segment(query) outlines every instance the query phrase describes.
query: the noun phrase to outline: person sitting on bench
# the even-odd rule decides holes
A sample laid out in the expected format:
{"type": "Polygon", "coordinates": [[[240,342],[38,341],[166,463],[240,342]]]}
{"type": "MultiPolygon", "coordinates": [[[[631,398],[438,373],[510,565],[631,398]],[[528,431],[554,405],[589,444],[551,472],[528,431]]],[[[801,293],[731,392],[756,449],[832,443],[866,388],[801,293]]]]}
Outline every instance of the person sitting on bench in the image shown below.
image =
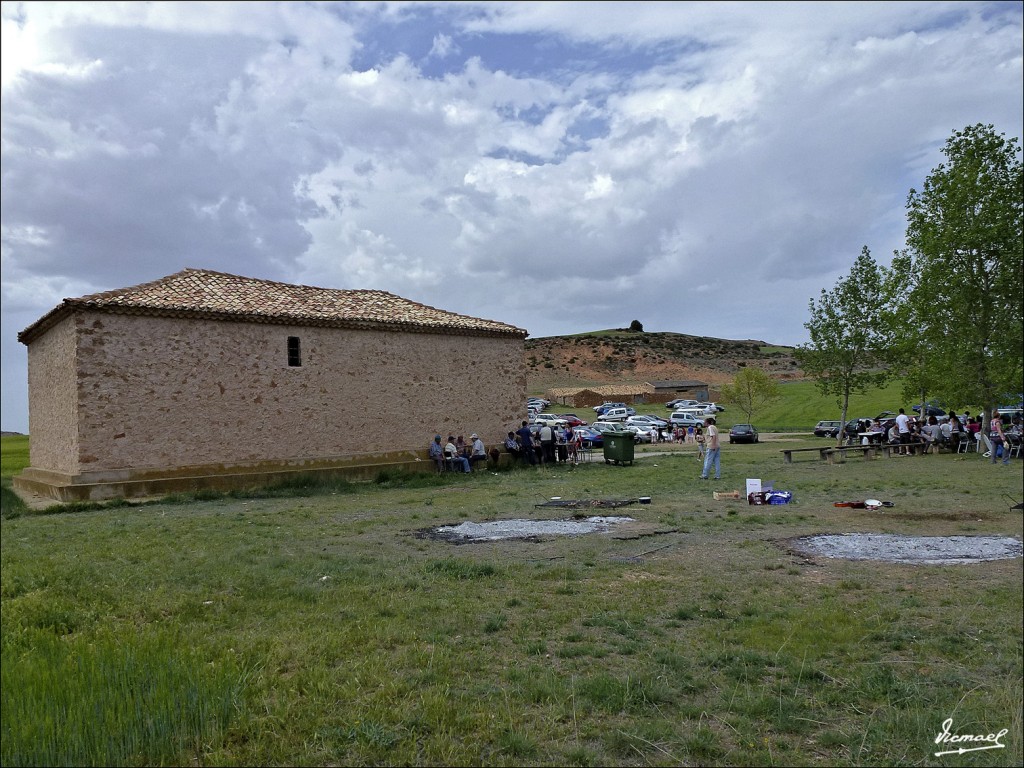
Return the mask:
{"type": "Polygon", "coordinates": [[[520,444],[516,437],[515,432],[509,430],[504,445],[506,450],[514,459],[518,459],[522,457],[522,449],[520,444]]]}
{"type": "Polygon", "coordinates": [[[438,433],[434,438],[429,448],[428,453],[429,458],[435,462],[439,471],[444,471],[444,455],[441,443],[441,437],[438,433]]]}
{"type": "Polygon", "coordinates": [[[450,434],[444,449],[444,454],[446,462],[451,461],[453,466],[457,466],[461,467],[463,472],[470,473],[471,469],[469,461],[466,457],[459,454],[455,444],[455,437],[450,434]]]}
{"type": "Polygon", "coordinates": [[[470,438],[472,442],[470,450],[469,462],[471,466],[476,463],[482,461],[486,462],[487,458],[487,453],[484,444],[477,434],[473,433],[470,438]]]}

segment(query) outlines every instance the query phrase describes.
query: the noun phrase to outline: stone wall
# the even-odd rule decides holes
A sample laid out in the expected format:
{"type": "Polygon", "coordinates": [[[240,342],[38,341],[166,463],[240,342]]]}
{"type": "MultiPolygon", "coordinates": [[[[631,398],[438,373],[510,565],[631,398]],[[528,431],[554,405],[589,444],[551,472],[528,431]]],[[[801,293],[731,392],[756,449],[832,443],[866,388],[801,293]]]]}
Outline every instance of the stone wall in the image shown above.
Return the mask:
{"type": "Polygon", "coordinates": [[[66,473],[84,480],[100,482],[158,474],[223,472],[239,467],[262,469],[327,460],[346,462],[360,457],[424,451],[435,433],[479,434],[490,448],[524,418],[525,382],[523,339],[306,327],[81,312],[31,343],[30,358],[37,358],[30,402],[32,465],[35,470],[66,473]],[[77,335],[77,398],[65,381],[74,368],[66,350],[68,327],[72,322],[77,335]],[[288,337],[298,337],[302,366],[288,365],[288,337]],[[39,377],[50,375],[61,385],[40,396],[39,377]],[[70,441],[77,422],[78,451],[70,441]],[[71,413],[77,399],[77,420],[71,413]]]}
{"type": "Polygon", "coordinates": [[[66,318],[31,345],[28,352],[30,461],[33,466],[47,467],[56,472],[75,473],[78,467],[78,423],[76,359],[76,330],[74,320],[66,318]]]}

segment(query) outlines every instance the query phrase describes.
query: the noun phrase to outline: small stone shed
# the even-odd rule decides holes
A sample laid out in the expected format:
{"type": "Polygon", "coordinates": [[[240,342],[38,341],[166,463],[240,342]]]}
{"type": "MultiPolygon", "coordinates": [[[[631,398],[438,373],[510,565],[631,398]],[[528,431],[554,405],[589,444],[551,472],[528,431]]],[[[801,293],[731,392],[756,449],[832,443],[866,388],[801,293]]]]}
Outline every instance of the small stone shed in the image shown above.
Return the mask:
{"type": "Polygon", "coordinates": [[[663,402],[681,397],[705,401],[709,399],[709,384],[698,380],[666,380],[649,382],[653,390],[654,396],[652,400],[663,402]]]}
{"type": "Polygon", "coordinates": [[[576,408],[592,407],[607,401],[622,402],[633,405],[661,403],[684,396],[705,401],[709,395],[709,385],[705,382],[690,380],[678,380],[676,381],[659,381],[636,383],[623,383],[584,387],[566,387],[549,389],[546,393],[548,399],[555,403],[576,408]]]}
{"type": "Polygon", "coordinates": [[[384,466],[428,470],[426,449],[434,433],[479,434],[488,446],[498,444],[510,425],[521,421],[525,397],[524,330],[508,324],[447,312],[378,290],[342,290],[281,283],[198,269],[188,269],[152,282],[64,301],[18,335],[28,349],[30,467],[14,479],[15,489],[61,500],[116,498],[209,488],[250,487],[306,473],[372,477],[384,466]]]}
{"type": "Polygon", "coordinates": [[[546,392],[548,399],[555,403],[571,406],[575,408],[592,407],[608,401],[632,404],[641,404],[649,402],[664,402],[671,398],[665,397],[662,401],[655,397],[653,387],[647,383],[620,383],[588,387],[554,388],[546,392]]]}

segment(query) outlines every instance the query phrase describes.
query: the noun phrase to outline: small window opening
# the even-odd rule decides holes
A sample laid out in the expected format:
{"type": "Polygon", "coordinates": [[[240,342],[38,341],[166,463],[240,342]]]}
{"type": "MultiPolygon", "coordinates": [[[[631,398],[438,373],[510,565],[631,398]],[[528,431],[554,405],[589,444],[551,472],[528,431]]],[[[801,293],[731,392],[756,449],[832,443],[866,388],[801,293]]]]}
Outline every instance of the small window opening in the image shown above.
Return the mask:
{"type": "Polygon", "coordinates": [[[298,367],[302,366],[301,355],[300,341],[299,337],[290,336],[287,340],[287,345],[288,365],[291,367],[298,367]]]}

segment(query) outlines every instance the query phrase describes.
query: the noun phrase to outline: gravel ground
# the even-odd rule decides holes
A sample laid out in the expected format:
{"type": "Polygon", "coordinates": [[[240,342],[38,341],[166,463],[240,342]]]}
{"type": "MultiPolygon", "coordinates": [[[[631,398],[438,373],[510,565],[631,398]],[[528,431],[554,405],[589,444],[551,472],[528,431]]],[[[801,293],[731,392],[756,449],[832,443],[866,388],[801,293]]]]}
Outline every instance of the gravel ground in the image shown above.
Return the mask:
{"type": "Polygon", "coordinates": [[[789,542],[790,546],[805,555],[821,555],[826,557],[859,560],[878,560],[914,564],[942,565],[975,563],[985,561],[1022,557],[1022,543],[1015,538],[995,536],[962,536],[928,537],[857,533],[852,534],[815,535],[794,539],[789,542]]]}
{"type": "Polygon", "coordinates": [[[617,517],[596,516],[581,519],[561,520],[537,520],[519,519],[501,520],[482,523],[465,522],[455,526],[442,526],[433,530],[437,537],[449,540],[470,541],[488,541],[562,535],[573,536],[609,531],[614,525],[634,521],[629,517],[617,517]]]}

